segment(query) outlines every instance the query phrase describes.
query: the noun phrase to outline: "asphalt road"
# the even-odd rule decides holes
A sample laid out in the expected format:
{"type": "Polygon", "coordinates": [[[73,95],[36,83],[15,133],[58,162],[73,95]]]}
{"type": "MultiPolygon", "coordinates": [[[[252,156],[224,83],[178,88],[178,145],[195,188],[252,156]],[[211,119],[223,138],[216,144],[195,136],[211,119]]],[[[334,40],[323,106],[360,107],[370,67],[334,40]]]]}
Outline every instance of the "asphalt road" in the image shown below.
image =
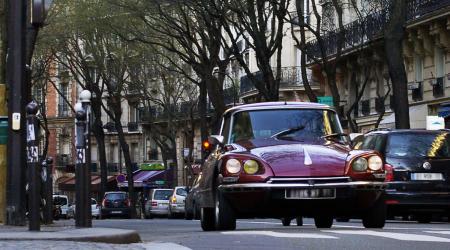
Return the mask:
{"type": "Polygon", "coordinates": [[[128,229],[133,229],[138,231],[143,241],[150,242],[170,243],[173,249],[242,249],[350,249],[399,249],[425,249],[429,250],[442,249],[450,249],[450,223],[419,224],[415,222],[389,221],[383,230],[368,230],[364,228],[359,220],[353,220],[347,223],[335,222],[331,229],[322,230],[316,229],[312,219],[304,219],[304,226],[298,227],[293,219],[291,227],[284,227],[279,220],[265,220],[261,219],[249,220],[238,220],[236,231],[203,232],[200,227],[200,222],[181,219],[166,219],[162,218],[149,220],[131,220],[121,219],[93,220],[94,227],[104,227],[128,229]]]}

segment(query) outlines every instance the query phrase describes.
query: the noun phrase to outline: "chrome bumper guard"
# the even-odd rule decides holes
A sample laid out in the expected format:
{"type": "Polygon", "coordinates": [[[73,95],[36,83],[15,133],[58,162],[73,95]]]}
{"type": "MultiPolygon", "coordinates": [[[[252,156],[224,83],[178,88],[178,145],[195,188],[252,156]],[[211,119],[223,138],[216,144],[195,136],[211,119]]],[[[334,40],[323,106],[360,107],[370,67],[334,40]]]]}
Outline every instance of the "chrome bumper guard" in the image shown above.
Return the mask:
{"type": "Polygon", "coordinates": [[[338,189],[343,188],[348,188],[356,190],[373,190],[373,191],[386,189],[387,183],[378,181],[350,181],[350,179],[346,177],[332,177],[328,178],[273,178],[264,183],[244,183],[228,184],[220,185],[218,188],[223,191],[237,192],[242,191],[265,190],[268,189],[307,189],[334,188],[338,189]]]}

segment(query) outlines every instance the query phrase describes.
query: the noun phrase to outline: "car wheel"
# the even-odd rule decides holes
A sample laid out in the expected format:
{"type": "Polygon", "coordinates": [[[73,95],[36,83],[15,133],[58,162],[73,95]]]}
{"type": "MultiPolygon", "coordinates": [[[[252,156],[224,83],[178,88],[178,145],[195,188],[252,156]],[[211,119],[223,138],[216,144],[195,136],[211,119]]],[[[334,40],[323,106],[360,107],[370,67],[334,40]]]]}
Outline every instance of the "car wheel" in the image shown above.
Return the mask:
{"type": "Polygon", "coordinates": [[[296,218],[296,220],[297,226],[303,226],[303,218],[300,216],[296,218]]]}
{"type": "Polygon", "coordinates": [[[323,216],[318,216],[314,217],[315,226],[318,228],[331,228],[333,224],[333,217],[329,215],[321,215],[323,216]]]}
{"type": "Polygon", "coordinates": [[[234,215],[234,212],[228,201],[224,195],[219,191],[216,192],[215,211],[215,221],[216,229],[219,230],[235,230],[236,228],[236,219],[234,215]]]}
{"type": "Polygon", "coordinates": [[[426,223],[430,223],[432,219],[432,216],[427,214],[420,214],[422,215],[417,215],[417,219],[418,223],[422,223],[424,224],[426,223]]]}
{"type": "Polygon", "coordinates": [[[288,218],[285,217],[281,218],[282,225],[285,226],[290,226],[291,222],[291,218],[288,218]]]}
{"type": "Polygon", "coordinates": [[[365,228],[383,228],[385,224],[387,213],[387,211],[384,197],[382,196],[381,196],[362,218],[362,221],[365,228]]]}
{"type": "Polygon", "coordinates": [[[214,218],[214,208],[201,208],[200,211],[200,216],[201,226],[204,232],[205,231],[212,231],[215,229],[214,218]]]}
{"type": "Polygon", "coordinates": [[[198,205],[194,203],[194,207],[193,214],[194,219],[199,220],[201,215],[201,210],[198,205]]]}

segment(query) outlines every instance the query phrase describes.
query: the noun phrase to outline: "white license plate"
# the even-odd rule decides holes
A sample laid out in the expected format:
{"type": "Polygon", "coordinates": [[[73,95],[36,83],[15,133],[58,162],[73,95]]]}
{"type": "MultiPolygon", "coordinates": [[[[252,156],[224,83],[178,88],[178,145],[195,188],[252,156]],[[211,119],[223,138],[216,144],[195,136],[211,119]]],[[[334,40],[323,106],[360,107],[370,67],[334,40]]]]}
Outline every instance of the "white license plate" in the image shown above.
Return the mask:
{"type": "Polygon", "coordinates": [[[442,173],[411,173],[411,180],[444,180],[442,173]]]}
{"type": "Polygon", "coordinates": [[[335,189],[286,189],[285,192],[285,198],[288,199],[333,199],[336,197],[336,193],[335,189]]]}
{"type": "Polygon", "coordinates": [[[121,211],[111,211],[112,214],[120,214],[123,212],[121,211]]]}

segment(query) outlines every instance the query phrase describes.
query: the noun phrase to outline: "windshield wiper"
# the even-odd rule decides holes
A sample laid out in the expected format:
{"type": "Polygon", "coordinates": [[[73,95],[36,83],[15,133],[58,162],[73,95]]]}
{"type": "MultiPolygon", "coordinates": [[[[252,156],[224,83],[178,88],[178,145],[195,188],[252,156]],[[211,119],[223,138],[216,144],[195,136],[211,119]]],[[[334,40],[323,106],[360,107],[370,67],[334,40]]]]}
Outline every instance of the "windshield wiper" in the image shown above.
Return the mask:
{"type": "Polygon", "coordinates": [[[298,127],[289,128],[289,129],[281,131],[271,136],[271,138],[275,138],[283,136],[294,133],[298,131],[302,130],[306,127],[302,126],[298,126],[298,127]]]}

